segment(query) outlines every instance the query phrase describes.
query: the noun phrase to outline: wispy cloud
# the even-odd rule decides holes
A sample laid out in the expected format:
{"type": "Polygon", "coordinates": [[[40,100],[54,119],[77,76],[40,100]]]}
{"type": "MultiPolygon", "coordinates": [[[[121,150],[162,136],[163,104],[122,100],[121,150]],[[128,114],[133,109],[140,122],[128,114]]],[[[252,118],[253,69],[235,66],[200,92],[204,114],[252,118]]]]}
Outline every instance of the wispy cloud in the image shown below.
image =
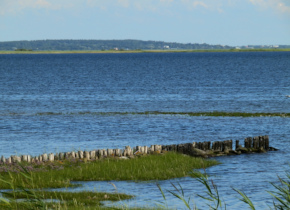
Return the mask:
{"type": "Polygon", "coordinates": [[[201,9],[222,12],[230,6],[232,8],[240,4],[251,4],[260,8],[265,9],[273,9],[281,13],[286,13],[290,14],[290,0],[234,0],[169,0],[103,0],[0,0],[0,15],[3,15],[12,13],[16,13],[22,10],[29,9],[41,9],[56,10],[66,8],[70,8],[74,7],[77,8],[81,6],[84,7],[99,8],[104,10],[108,10],[112,7],[128,8],[140,10],[157,11],[164,10],[164,8],[173,9],[177,6],[192,10],[201,9]]]}
{"type": "MultiPolygon", "coordinates": [[[[107,10],[112,7],[132,8],[140,10],[148,10],[152,11],[161,10],[165,7],[169,7],[174,4],[183,6],[187,8],[196,8],[200,7],[205,8],[209,8],[207,1],[216,2],[212,0],[137,0],[139,1],[133,0],[0,0],[0,14],[16,13],[22,10],[27,9],[49,9],[53,10],[71,7],[75,7],[84,6],[100,8],[104,10],[107,10]]],[[[221,0],[226,1],[228,0],[221,0]]]]}
{"type": "Polygon", "coordinates": [[[249,0],[252,4],[258,6],[263,9],[273,9],[277,11],[278,12],[286,13],[290,14],[290,1],[280,0],[249,0]]]}
{"type": "Polygon", "coordinates": [[[27,9],[42,9],[57,10],[62,8],[71,7],[73,3],[67,0],[58,0],[60,1],[54,0],[1,0],[0,3],[0,15],[3,15],[12,13],[16,13],[22,10],[27,9]]]}

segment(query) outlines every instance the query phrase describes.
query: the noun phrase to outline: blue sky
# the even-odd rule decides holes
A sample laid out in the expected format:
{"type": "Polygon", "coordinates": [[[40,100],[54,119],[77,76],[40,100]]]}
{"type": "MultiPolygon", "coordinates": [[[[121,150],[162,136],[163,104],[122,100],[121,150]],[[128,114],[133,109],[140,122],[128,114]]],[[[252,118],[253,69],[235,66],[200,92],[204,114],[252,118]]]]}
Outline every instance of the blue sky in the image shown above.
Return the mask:
{"type": "Polygon", "coordinates": [[[0,41],[29,40],[58,39],[132,39],[190,43],[199,43],[218,44],[235,46],[246,45],[274,45],[285,44],[290,45],[290,0],[0,0],[0,41]]]}

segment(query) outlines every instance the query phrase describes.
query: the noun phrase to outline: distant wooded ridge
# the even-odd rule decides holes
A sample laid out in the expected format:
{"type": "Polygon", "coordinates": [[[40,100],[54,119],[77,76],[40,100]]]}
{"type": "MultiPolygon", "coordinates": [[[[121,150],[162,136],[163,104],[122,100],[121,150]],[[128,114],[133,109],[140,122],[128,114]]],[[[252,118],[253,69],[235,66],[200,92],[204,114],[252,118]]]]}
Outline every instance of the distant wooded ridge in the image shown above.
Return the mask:
{"type": "MultiPolygon", "coordinates": [[[[212,45],[204,43],[203,44],[193,43],[181,43],[171,42],[155,41],[151,41],[133,40],[129,39],[127,40],[46,40],[24,41],[12,41],[0,42],[0,51],[15,51],[30,50],[37,51],[58,50],[62,51],[81,50],[162,50],[160,49],[169,50],[180,50],[203,49],[232,49],[237,47],[225,45],[212,45]]],[[[285,45],[275,46],[271,45],[259,46],[254,46],[250,46],[238,47],[241,48],[290,48],[290,46],[285,45]]]]}

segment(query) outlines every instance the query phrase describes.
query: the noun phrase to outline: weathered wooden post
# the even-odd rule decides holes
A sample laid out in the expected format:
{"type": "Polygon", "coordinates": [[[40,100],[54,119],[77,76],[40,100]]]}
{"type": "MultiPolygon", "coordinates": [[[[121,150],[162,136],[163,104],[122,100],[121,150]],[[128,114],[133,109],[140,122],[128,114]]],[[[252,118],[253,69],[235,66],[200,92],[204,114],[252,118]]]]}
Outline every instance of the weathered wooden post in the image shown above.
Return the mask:
{"type": "Polygon", "coordinates": [[[184,145],[182,144],[178,144],[177,147],[177,152],[182,153],[184,152],[184,145]]]}
{"type": "Polygon", "coordinates": [[[60,161],[64,160],[64,153],[60,152],[59,155],[59,159],[60,161]]]}
{"type": "Polygon", "coordinates": [[[216,142],[212,142],[212,150],[216,150],[216,142]]]}
{"type": "Polygon", "coordinates": [[[204,142],[200,142],[200,150],[205,150],[205,146],[204,142]]]}
{"type": "Polygon", "coordinates": [[[132,150],[130,146],[126,146],[123,152],[123,156],[131,156],[132,154],[132,150]]]}
{"type": "Polygon", "coordinates": [[[116,157],[120,157],[122,154],[122,153],[121,149],[115,149],[115,155],[116,157]]]}
{"type": "Polygon", "coordinates": [[[41,154],[40,156],[39,154],[38,159],[40,162],[43,162],[43,158],[41,154]]]}
{"type": "Polygon", "coordinates": [[[141,146],[136,146],[136,152],[139,151],[137,152],[141,152],[141,146]]]}
{"type": "Polygon", "coordinates": [[[253,147],[254,149],[258,149],[259,145],[259,137],[257,136],[253,138],[253,147]]]}
{"type": "Polygon", "coordinates": [[[265,144],[265,149],[268,150],[269,150],[269,136],[267,135],[264,136],[265,144]]]}
{"type": "Polygon", "coordinates": [[[54,156],[54,160],[59,160],[59,154],[57,152],[54,156]]]}
{"type": "Polygon", "coordinates": [[[27,155],[21,155],[21,161],[24,162],[28,162],[27,159],[27,155]]]}
{"type": "Polygon", "coordinates": [[[48,158],[48,156],[45,152],[42,156],[42,160],[43,162],[47,162],[48,158]]]}
{"type": "Polygon", "coordinates": [[[88,160],[90,160],[90,155],[88,151],[84,151],[84,158],[88,160]]]}
{"type": "Polygon", "coordinates": [[[239,147],[239,140],[236,140],[235,149],[236,151],[239,147]]]}
{"type": "Polygon", "coordinates": [[[27,162],[30,163],[31,163],[31,159],[32,159],[31,155],[27,155],[27,162]]]}
{"type": "Polygon", "coordinates": [[[54,154],[52,153],[51,152],[48,156],[48,161],[53,162],[54,162],[54,154]]]}
{"type": "Polygon", "coordinates": [[[97,151],[93,150],[89,152],[90,158],[93,160],[97,159],[96,158],[96,152],[97,151]]]}
{"type": "Polygon", "coordinates": [[[244,147],[246,148],[250,148],[248,140],[248,138],[245,138],[244,141],[244,147]]]}
{"type": "Polygon", "coordinates": [[[265,136],[259,136],[259,149],[264,148],[265,148],[264,137],[265,136]]]}
{"type": "Polygon", "coordinates": [[[248,137],[249,147],[249,148],[253,148],[253,138],[252,137],[248,137]]]}
{"type": "Polygon", "coordinates": [[[114,156],[113,155],[113,149],[107,149],[107,153],[108,157],[114,156]]]}
{"type": "Polygon", "coordinates": [[[197,142],[197,149],[201,149],[202,145],[201,147],[201,142],[197,142]]]}
{"type": "Polygon", "coordinates": [[[148,146],[144,146],[144,154],[148,154],[148,146]]]}
{"type": "Polygon", "coordinates": [[[9,164],[11,164],[12,163],[11,156],[8,158],[7,158],[5,162],[9,164]]]}
{"type": "Polygon", "coordinates": [[[154,145],[154,151],[157,152],[161,152],[162,148],[162,146],[160,145],[154,145]]]}
{"type": "Polygon", "coordinates": [[[98,149],[97,151],[98,159],[102,159],[103,157],[103,153],[102,149],[98,149]]]}
{"type": "Polygon", "coordinates": [[[154,145],[151,145],[149,148],[149,152],[151,153],[155,151],[154,148],[155,148],[154,145]]]}
{"type": "Polygon", "coordinates": [[[208,141],[207,150],[211,150],[211,143],[212,142],[208,141]]]}
{"type": "Polygon", "coordinates": [[[175,144],[173,145],[171,145],[172,150],[170,150],[176,152],[177,150],[177,145],[175,144]]]}
{"type": "Polygon", "coordinates": [[[78,151],[78,153],[79,159],[83,159],[84,158],[84,154],[83,151],[78,151]]]}
{"type": "Polygon", "coordinates": [[[4,156],[2,154],[1,158],[1,162],[4,163],[6,162],[6,160],[4,156]]]}
{"type": "Polygon", "coordinates": [[[233,148],[233,142],[234,141],[230,140],[229,145],[230,150],[234,149],[233,148]]]}

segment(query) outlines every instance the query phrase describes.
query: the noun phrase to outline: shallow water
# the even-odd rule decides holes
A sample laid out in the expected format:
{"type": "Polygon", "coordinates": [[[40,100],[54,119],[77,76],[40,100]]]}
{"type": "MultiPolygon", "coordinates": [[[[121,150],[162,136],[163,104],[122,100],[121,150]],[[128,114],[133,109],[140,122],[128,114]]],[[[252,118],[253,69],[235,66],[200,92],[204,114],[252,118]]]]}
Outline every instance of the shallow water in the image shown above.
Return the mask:
{"type": "MultiPolygon", "coordinates": [[[[175,53],[121,54],[72,54],[50,55],[0,55],[0,155],[7,157],[14,154],[25,154],[38,155],[43,153],[110,148],[122,148],[127,145],[134,146],[141,145],[186,143],[195,141],[242,140],[247,136],[269,135],[271,145],[281,150],[264,154],[246,155],[216,158],[223,164],[206,169],[220,189],[222,196],[230,209],[241,209],[241,205],[231,187],[235,187],[244,191],[256,204],[259,209],[265,209],[272,200],[265,190],[273,190],[269,182],[277,180],[276,175],[282,175],[288,166],[289,156],[290,118],[276,117],[256,117],[252,118],[232,117],[197,117],[182,115],[147,115],[121,114],[125,112],[159,111],[188,112],[227,111],[232,112],[290,112],[290,98],[285,97],[290,94],[290,52],[247,52],[243,53],[175,53]],[[119,112],[119,114],[101,114],[105,112],[119,112]]],[[[129,205],[153,205],[163,200],[155,182],[150,183],[120,182],[113,181],[119,191],[136,195],[135,199],[129,201],[129,205]]],[[[173,190],[170,181],[179,182],[187,196],[204,191],[204,187],[191,178],[185,178],[160,182],[163,189],[173,190]]],[[[114,191],[114,187],[106,182],[87,182],[82,189],[97,189],[114,191]]],[[[169,206],[183,209],[180,202],[167,193],[169,206]]],[[[195,197],[198,206],[203,205],[201,201],[195,197]]]]}

